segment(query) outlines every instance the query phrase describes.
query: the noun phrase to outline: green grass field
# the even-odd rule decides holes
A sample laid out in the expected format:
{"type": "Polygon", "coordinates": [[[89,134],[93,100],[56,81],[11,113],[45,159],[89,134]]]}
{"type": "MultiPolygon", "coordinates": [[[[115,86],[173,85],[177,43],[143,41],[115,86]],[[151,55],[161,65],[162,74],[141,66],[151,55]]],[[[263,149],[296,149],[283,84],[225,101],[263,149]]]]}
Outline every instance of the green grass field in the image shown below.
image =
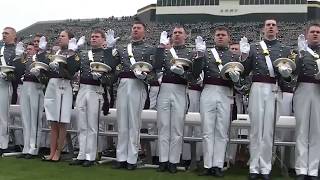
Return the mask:
{"type": "MultiPolygon", "coordinates": [[[[59,163],[44,162],[39,159],[25,160],[27,159],[17,159],[14,157],[5,157],[0,159],[0,180],[171,180],[190,180],[194,179],[203,180],[210,179],[239,180],[247,180],[247,169],[232,168],[226,172],[224,178],[206,177],[201,177],[196,174],[198,173],[194,171],[182,172],[178,172],[177,174],[163,173],[158,172],[154,169],[138,169],[134,171],[122,170],[115,170],[111,168],[111,164],[98,165],[88,168],[76,166],[69,166],[67,162],[57,162],[59,163]]],[[[272,180],[288,180],[292,178],[289,178],[282,177],[279,172],[274,172],[272,180]]]]}

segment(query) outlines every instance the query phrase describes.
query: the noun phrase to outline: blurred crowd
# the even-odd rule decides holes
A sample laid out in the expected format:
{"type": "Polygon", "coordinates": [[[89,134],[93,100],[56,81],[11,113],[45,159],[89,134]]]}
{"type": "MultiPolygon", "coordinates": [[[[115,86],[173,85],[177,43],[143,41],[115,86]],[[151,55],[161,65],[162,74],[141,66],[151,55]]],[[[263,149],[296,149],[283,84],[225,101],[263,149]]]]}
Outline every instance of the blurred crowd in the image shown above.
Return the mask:
{"type": "MultiPolygon", "coordinates": [[[[100,28],[106,31],[111,28],[116,32],[116,36],[120,37],[118,44],[119,46],[128,42],[130,38],[130,33],[129,33],[134,17],[128,16],[117,18],[113,17],[107,18],[100,18],[84,20],[69,20],[50,22],[45,22],[37,23],[34,25],[19,32],[18,35],[23,41],[28,42],[32,38],[35,33],[40,33],[44,35],[48,38],[49,46],[53,46],[56,42],[59,32],[66,29],[71,30],[75,35],[78,38],[84,35],[88,38],[90,33],[93,29],[100,28]]],[[[183,24],[188,31],[189,37],[186,45],[193,46],[194,44],[194,40],[198,35],[202,36],[207,43],[208,46],[213,46],[212,29],[218,26],[225,26],[231,30],[231,35],[232,41],[238,42],[242,36],[246,36],[250,42],[256,42],[262,37],[261,30],[264,22],[250,22],[228,23],[200,22],[199,23],[187,24],[183,24]]],[[[278,37],[280,41],[288,46],[293,47],[297,47],[297,37],[303,32],[303,28],[307,22],[303,23],[295,22],[278,22],[280,33],[278,37]]],[[[153,46],[159,44],[158,40],[162,31],[168,31],[170,36],[170,30],[178,23],[170,23],[146,22],[147,30],[146,41],[153,46]]]]}

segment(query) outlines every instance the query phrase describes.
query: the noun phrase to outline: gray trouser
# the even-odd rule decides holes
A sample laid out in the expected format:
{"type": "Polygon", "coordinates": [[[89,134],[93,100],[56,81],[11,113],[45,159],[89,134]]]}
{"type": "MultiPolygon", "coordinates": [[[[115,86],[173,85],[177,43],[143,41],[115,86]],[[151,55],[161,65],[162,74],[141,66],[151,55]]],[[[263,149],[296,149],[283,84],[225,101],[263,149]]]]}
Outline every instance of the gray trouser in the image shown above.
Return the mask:
{"type": "Polygon", "coordinates": [[[251,125],[250,134],[250,173],[254,173],[269,174],[271,170],[272,152],[273,142],[274,124],[275,102],[275,93],[273,92],[276,88],[275,84],[257,82],[253,82],[251,88],[249,100],[249,106],[248,108],[251,125]]]}
{"type": "Polygon", "coordinates": [[[230,107],[232,100],[232,89],[229,87],[214,85],[210,85],[206,84],[202,92],[200,100],[200,112],[202,124],[203,142],[204,164],[205,168],[217,167],[221,168],[223,167],[226,149],[228,138],[228,131],[230,123],[230,107]]]}
{"type": "Polygon", "coordinates": [[[158,125],[159,155],[159,161],[162,162],[179,163],[181,154],[182,153],[183,137],[184,124],[187,105],[186,85],[166,83],[162,83],[160,88],[160,92],[158,97],[157,110],[158,110],[157,117],[158,121],[158,125]]]}
{"type": "Polygon", "coordinates": [[[20,101],[21,107],[22,123],[23,127],[24,147],[22,153],[27,154],[37,155],[38,154],[41,137],[40,132],[41,134],[42,122],[42,117],[44,106],[43,107],[44,101],[44,95],[41,83],[32,82],[28,82],[24,81],[22,86],[21,93],[20,101]]]}
{"type": "Polygon", "coordinates": [[[93,161],[96,159],[97,149],[97,140],[99,124],[98,123],[98,114],[102,112],[100,112],[103,102],[103,96],[102,98],[103,89],[102,87],[93,85],[80,84],[80,87],[76,102],[76,105],[78,113],[78,125],[77,123],[79,134],[79,153],[77,159],[82,160],[86,160],[93,161]]]}
{"type": "Polygon", "coordinates": [[[116,105],[117,109],[118,134],[117,153],[117,161],[126,161],[131,164],[136,164],[138,156],[140,141],[141,114],[145,103],[146,97],[146,92],[145,85],[142,81],[138,79],[122,78],[119,84],[117,94],[117,101],[116,105]]]}
{"type": "Polygon", "coordinates": [[[6,149],[8,148],[9,136],[8,122],[9,120],[9,108],[11,100],[12,92],[12,85],[10,81],[6,81],[0,78],[0,122],[0,149],[6,149]]]}
{"type": "Polygon", "coordinates": [[[294,109],[296,120],[296,163],[295,168],[297,174],[302,174],[312,176],[317,176],[318,174],[319,157],[320,143],[319,138],[320,140],[320,109],[319,111],[320,103],[320,85],[311,83],[300,83],[294,95],[294,109]]]}

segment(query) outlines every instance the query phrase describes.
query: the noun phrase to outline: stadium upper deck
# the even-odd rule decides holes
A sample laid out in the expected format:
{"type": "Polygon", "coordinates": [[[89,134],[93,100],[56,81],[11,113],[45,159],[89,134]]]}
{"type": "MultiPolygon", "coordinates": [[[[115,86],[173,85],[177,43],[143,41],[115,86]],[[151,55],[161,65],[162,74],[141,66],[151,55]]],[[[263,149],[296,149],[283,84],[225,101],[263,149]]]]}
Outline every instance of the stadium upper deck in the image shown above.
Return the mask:
{"type": "Polygon", "coordinates": [[[308,8],[306,0],[157,0],[156,16],[158,21],[185,21],[190,22],[201,21],[230,22],[259,21],[271,17],[284,21],[304,21],[307,17],[308,8]]]}

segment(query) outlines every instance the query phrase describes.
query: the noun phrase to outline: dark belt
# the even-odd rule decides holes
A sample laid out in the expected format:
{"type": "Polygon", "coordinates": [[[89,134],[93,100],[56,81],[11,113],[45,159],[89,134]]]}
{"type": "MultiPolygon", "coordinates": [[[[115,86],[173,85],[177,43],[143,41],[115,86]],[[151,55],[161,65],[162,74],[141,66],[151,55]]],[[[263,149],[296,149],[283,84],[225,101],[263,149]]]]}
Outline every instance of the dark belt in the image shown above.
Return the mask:
{"type": "Polygon", "coordinates": [[[232,82],[228,80],[220,79],[222,78],[210,77],[205,77],[203,83],[204,81],[204,84],[216,85],[223,86],[232,87],[232,82]]]}
{"type": "Polygon", "coordinates": [[[80,79],[80,84],[84,84],[91,85],[99,86],[100,85],[100,81],[99,80],[89,79],[80,79]]]}
{"type": "Polygon", "coordinates": [[[252,82],[260,82],[267,83],[276,84],[276,78],[270,77],[271,76],[261,75],[253,75],[252,78],[252,82]]]}
{"type": "Polygon", "coordinates": [[[281,90],[282,92],[293,93],[293,88],[287,87],[281,87],[281,90]]]}
{"type": "Polygon", "coordinates": [[[300,75],[302,76],[298,76],[298,80],[296,81],[300,82],[309,83],[320,84],[320,80],[316,80],[313,76],[308,76],[300,75]]]}
{"type": "Polygon", "coordinates": [[[38,79],[34,76],[24,76],[23,81],[26,82],[34,82],[39,83],[38,79]]]}
{"type": "Polygon", "coordinates": [[[50,78],[55,78],[62,79],[71,80],[71,78],[65,77],[63,77],[57,74],[52,74],[51,73],[50,78]]]}
{"type": "Polygon", "coordinates": [[[191,85],[187,88],[191,90],[202,91],[202,87],[199,85],[191,85]]]}
{"type": "Polygon", "coordinates": [[[129,71],[130,72],[122,72],[119,74],[119,78],[129,78],[136,79],[136,77],[133,72],[129,71]]]}
{"type": "Polygon", "coordinates": [[[178,84],[187,85],[187,80],[184,79],[180,77],[172,76],[168,76],[164,75],[162,79],[162,83],[167,83],[178,84]]]}
{"type": "Polygon", "coordinates": [[[150,86],[160,86],[159,82],[157,81],[151,81],[150,84],[150,86]]]}

